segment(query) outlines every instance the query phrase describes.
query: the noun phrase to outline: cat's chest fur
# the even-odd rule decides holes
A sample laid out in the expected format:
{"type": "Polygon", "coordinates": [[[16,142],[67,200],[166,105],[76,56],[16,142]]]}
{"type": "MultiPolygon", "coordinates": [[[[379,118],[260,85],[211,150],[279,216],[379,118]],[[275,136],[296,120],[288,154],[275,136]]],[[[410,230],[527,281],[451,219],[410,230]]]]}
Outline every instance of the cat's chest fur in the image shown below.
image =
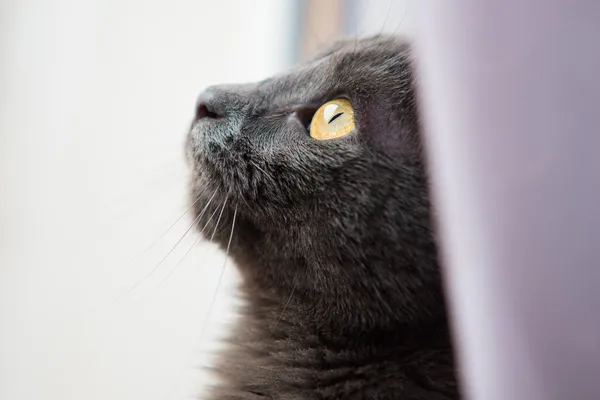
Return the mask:
{"type": "Polygon", "coordinates": [[[448,341],[448,331],[445,325],[421,328],[413,327],[400,327],[398,332],[377,332],[364,336],[356,335],[351,338],[340,338],[336,333],[332,336],[318,332],[319,328],[309,320],[300,317],[304,312],[295,305],[273,303],[266,299],[256,299],[244,308],[235,332],[228,341],[228,348],[220,356],[214,367],[224,382],[213,390],[210,399],[293,399],[297,400],[328,399],[452,400],[459,398],[454,372],[452,351],[448,341]]]}

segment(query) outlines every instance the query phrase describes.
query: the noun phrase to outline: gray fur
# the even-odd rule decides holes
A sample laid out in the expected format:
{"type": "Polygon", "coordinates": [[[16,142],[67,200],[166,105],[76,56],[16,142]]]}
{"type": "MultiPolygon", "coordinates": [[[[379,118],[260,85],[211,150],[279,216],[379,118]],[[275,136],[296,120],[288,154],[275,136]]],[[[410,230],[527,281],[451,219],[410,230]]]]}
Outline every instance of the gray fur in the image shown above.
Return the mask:
{"type": "Polygon", "coordinates": [[[213,86],[200,96],[197,116],[188,135],[186,151],[192,167],[191,198],[201,198],[194,209],[198,216],[214,194],[206,210],[204,235],[226,249],[231,238],[229,253],[239,267],[243,278],[242,294],[245,300],[238,325],[216,367],[224,383],[212,390],[212,399],[459,399],[431,219],[427,179],[418,121],[410,46],[397,38],[374,38],[336,43],[332,50],[303,66],[258,83],[235,86],[213,86]],[[321,142],[310,137],[304,124],[311,111],[337,96],[346,96],[353,104],[357,129],[345,137],[321,142]],[[235,229],[230,235],[235,213],[235,229]]]}

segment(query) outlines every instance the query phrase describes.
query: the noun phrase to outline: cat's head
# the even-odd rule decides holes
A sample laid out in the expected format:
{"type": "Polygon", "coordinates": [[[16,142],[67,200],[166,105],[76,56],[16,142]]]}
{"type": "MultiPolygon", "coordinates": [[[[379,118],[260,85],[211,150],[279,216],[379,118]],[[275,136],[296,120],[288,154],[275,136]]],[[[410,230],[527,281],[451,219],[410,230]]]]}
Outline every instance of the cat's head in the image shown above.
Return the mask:
{"type": "Polygon", "coordinates": [[[296,301],[316,325],[325,329],[364,330],[373,327],[392,328],[398,324],[437,319],[444,314],[436,252],[431,227],[427,184],[419,126],[410,45],[396,37],[341,41],[328,52],[300,67],[258,83],[211,87],[200,96],[195,120],[189,134],[186,150],[193,169],[191,190],[196,216],[202,215],[197,224],[205,237],[219,243],[239,265],[247,288],[264,300],[277,302],[296,301]]]}

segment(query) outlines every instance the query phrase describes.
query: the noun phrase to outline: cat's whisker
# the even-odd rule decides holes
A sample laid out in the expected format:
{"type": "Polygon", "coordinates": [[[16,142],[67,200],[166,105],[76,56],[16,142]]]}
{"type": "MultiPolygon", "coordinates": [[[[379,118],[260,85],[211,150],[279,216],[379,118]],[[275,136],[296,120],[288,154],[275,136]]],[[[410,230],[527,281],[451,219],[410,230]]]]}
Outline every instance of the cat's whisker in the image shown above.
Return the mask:
{"type": "Polygon", "coordinates": [[[276,185],[276,182],[272,176],[263,169],[257,164],[253,161],[250,161],[252,165],[253,165],[265,175],[265,177],[269,179],[272,183],[276,185]]]}
{"type": "Polygon", "coordinates": [[[228,260],[229,253],[230,247],[231,244],[234,231],[237,214],[237,204],[234,210],[234,214],[233,218],[231,231],[226,250],[226,257],[223,265],[223,269],[224,269],[228,260]]]}
{"type": "Polygon", "coordinates": [[[166,234],[170,232],[175,225],[197,204],[201,197],[203,193],[201,193],[183,213],[178,217],[176,219],[166,230],[147,247],[141,252],[134,257],[134,259],[140,256],[148,251],[158,243],[166,234]]]}
{"type": "MultiPolygon", "coordinates": [[[[159,285],[161,285],[174,273],[190,252],[196,245],[202,237],[202,235],[216,214],[219,210],[218,206],[204,225],[198,236],[194,241],[188,248],[182,257],[178,261],[161,282],[159,285]]],[[[225,204],[227,200],[227,197],[221,209],[220,217],[224,209],[225,204]]]]}
{"type": "Polygon", "coordinates": [[[219,210],[219,206],[218,208],[217,206],[209,218],[204,225],[201,231],[200,230],[200,234],[204,233],[209,224],[212,220],[219,210]]]}
{"type": "Polygon", "coordinates": [[[251,209],[251,207],[250,205],[243,194],[242,194],[238,196],[237,195],[237,199],[242,200],[244,204],[245,204],[248,209],[251,209]]]}
{"type": "Polygon", "coordinates": [[[271,331],[274,334],[279,323],[287,309],[290,304],[297,286],[297,281],[294,281],[294,285],[290,294],[274,326],[271,331]]]}
{"type": "Polygon", "coordinates": [[[369,51],[375,48],[379,42],[381,38],[386,25],[388,21],[390,15],[393,2],[393,0],[389,1],[388,9],[387,13],[380,30],[379,32],[372,41],[371,45],[367,47],[367,51],[369,51]]]}
{"type": "Polygon", "coordinates": [[[229,249],[231,245],[231,240],[233,237],[233,231],[235,228],[235,221],[237,217],[237,204],[233,213],[233,220],[231,224],[231,232],[229,235],[229,240],[227,243],[227,248],[225,251],[225,261],[223,261],[223,266],[221,269],[221,273],[217,282],[217,286],[213,295],[212,299],[208,308],[208,312],[206,315],[206,319],[204,325],[200,334],[200,338],[203,342],[206,332],[206,328],[210,319],[213,309],[217,300],[217,296],[223,280],[223,276],[225,272],[225,268],[227,265],[227,260],[229,260],[229,249]]]}
{"type": "Polygon", "coordinates": [[[218,218],[215,224],[215,227],[212,233],[210,240],[212,241],[218,228],[223,212],[226,204],[228,200],[228,197],[226,197],[222,207],[218,218]]]}
{"type": "Polygon", "coordinates": [[[407,4],[405,11],[400,21],[397,25],[393,31],[389,36],[389,38],[395,37],[394,36],[395,34],[398,29],[403,23],[409,11],[410,7],[410,6],[412,3],[410,0],[407,4]]]}
{"type": "MultiPolygon", "coordinates": [[[[232,237],[233,235],[234,229],[237,213],[237,205],[234,212],[234,213],[231,231],[229,240],[226,252],[226,256],[221,272],[213,298],[209,307],[205,322],[202,327],[200,334],[196,338],[195,343],[195,347],[200,343],[204,342],[206,331],[210,317],[216,301],[216,297],[222,280],[224,271],[225,269],[232,237]]],[[[221,210],[211,237],[211,241],[215,233],[228,200],[228,196],[226,196],[225,200],[221,208],[221,210]]],[[[185,363],[186,365],[190,364],[192,357],[190,353],[185,363]]],[[[200,234],[196,241],[202,236],[200,234]]],[[[172,394],[173,390],[170,391],[172,394]]]]}
{"type": "Polygon", "coordinates": [[[147,273],[144,277],[134,284],[128,291],[129,292],[134,291],[141,283],[147,279],[156,272],[156,271],[166,260],[184,238],[187,234],[196,224],[200,219],[202,215],[198,215],[180,238],[164,257],[160,261],[160,262],[153,267],[151,271],[147,273]]]}
{"type": "Polygon", "coordinates": [[[391,13],[392,3],[393,5],[393,0],[390,0],[388,7],[388,10],[385,18],[379,33],[377,36],[381,36],[385,28],[386,23],[387,24],[389,17],[391,13]]]}
{"type": "Polygon", "coordinates": [[[286,115],[289,113],[273,113],[275,114],[270,114],[263,117],[263,118],[268,119],[273,119],[281,117],[286,115]]]}
{"type": "Polygon", "coordinates": [[[195,227],[198,221],[202,218],[216,194],[220,187],[217,187],[200,214],[198,215],[175,244],[153,269],[134,285],[129,289],[129,293],[130,292],[136,289],[140,284],[151,276],[161,266],[187,235],[191,229],[195,227]]]}
{"type": "Polygon", "coordinates": [[[200,233],[191,245],[190,245],[184,254],[178,261],[175,265],[167,274],[160,283],[159,286],[163,284],[168,280],[170,276],[174,273],[190,252],[196,245],[200,240],[203,237],[200,233]]]}

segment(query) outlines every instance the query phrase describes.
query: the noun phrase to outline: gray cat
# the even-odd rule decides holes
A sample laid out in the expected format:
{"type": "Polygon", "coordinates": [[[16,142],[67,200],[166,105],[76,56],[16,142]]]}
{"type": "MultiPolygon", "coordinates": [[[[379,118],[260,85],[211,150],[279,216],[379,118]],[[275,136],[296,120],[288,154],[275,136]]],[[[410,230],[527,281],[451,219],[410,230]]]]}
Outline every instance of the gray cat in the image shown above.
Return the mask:
{"type": "Polygon", "coordinates": [[[331,50],[303,66],[258,83],[212,87],[200,95],[195,119],[187,139],[186,152],[192,168],[191,190],[196,217],[203,214],[202,234],[226,249],[239,268],[243,278],[242,293],[246,300],[237,328],[230,339],[229,350],[222,354],[216,367],[224,383],[211,390],[213,399],[459,399],[434,235],[417,106],[412,58],[409,44],[397,38],[374,38],[338,42],[331,50]]]}

